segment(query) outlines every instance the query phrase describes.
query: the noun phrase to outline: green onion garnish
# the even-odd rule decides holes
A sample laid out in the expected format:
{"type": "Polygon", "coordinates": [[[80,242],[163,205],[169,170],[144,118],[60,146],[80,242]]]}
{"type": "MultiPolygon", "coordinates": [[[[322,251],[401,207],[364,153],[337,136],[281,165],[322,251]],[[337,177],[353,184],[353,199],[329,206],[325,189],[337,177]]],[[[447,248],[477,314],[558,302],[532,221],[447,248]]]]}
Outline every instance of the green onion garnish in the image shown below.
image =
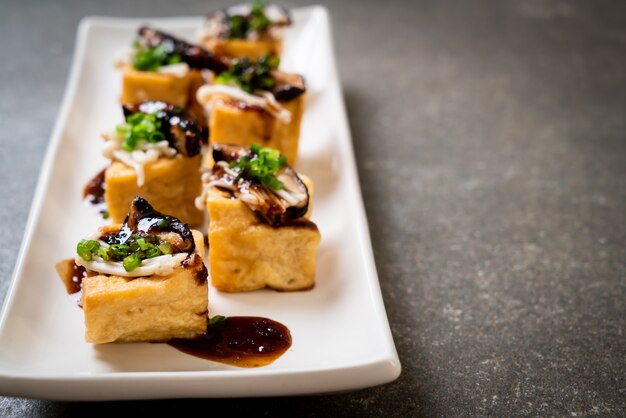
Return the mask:
{"type": "Polygon", "coordinates": [[[148,244],[148,248],[144,251],[145,257],[146,258],[152,258],[157,257],[163,255],[159,247],[153,244],[148,244]]]}
{"type": "Polygon", "coordinates": [[[135,41],[133,45],[133,57],[132,64],[135,69],[142,71],[148,71],[155,72],[162,66],[176,64],[182,62],[182,57],[167,44],[162,44],[155,47],[146,46],[142,46],[140,42],[135,41]]]}
{"type": "MultiPolygon", "coordinates": [[[[166,241],[162,241],[158,235],[141,233],[131,234],[124,244],[112,244],[106,248],[101,245],[99,241],[91,240],[81,240],[77,245],[77,253],[84,261],[91,261],[96,257],[100,257],[105,261],[122,262],[125,270],[129,272],[141,265],[142,260],[174,253],[172,244],[166,241]]],[[[158,226],[164,227],[169,226],[170,222],[164,219],[158,226]]]]}
{"type": "Polygon", "coordinates": [[[140,249],[145,251],[146,250],[148,249],[148,245],[149,245],[144,238],[140,238],[136,240],[136,241],[140,249]]]}
{"type": "Polygon", "coordinates": [[[105,261],[109,261],[111,257],[109,249],[101,248],[99,250],[99,256],[105,261]]]}
{"type": "Polygon", "coordinates": [[[209,327],[214,327],[220,325],[224,323],[226,319],[226,317],[221,315],[215,315],[209,319],[209,327]]]}
{"type": "Polygon", "coordinates": [[[260,0],[253,0],[251,6],[250,18],[249,25],[250,29],[254,31],[261,32],[265,31],[272,24],[268,17],[264,14],[264,10],[265,6],[264,2],[260,0]]]}
{"type": "Polygon", "coordinates": [[[123,265],[124,269],[128,272],[130,272],[134,270],[141,265],[141,260],[138,254],[135,253],[128,256],[123,259],[123,265]]]}
{"type": "Polygon", "coordinates": [[[247,58],[235,59],[227,70],[219,74],[215,80],[215,84],[225,84],[238,86],[248,93],[252,93],[256,90],[269,90],[275,86],[276,81],[270,72],[278,68],[280,60],[277,56],[266,55],[261,57],[254,62],[247,58]]]}
{"type": "Polygon", "coordinates": [[[100,248],[100,242],[93,240],[86,240],[82,239],[77,245],[77,253],[83,260],[88,261],[92,261],[93,257],[97,255],[100,248]]]}
{"type": "Polygon", "coordinates": [[[173,250],[171,244],[168,242],[163,242],[159,244],[158,247],[162,254],[172,254],[173,250]]]}
{"type": "Polygon", "coordinates": [[[253,157],[244,156],[229,165],[238,173],[238,178],[243,178],[258,182],[273,190],[280,190],[284,186],[282,182],[276,178],[275,174],[286,164],[286,158],[280,154],[278,150],[262,147],[254,143],[249,149],[253,157]]]}
{"type": "Polygon", "coordinates": [[[251,31],[260,32],[264,32],[270,27],[272,22],[264,13],[265,3],[260,0],[253,0],[251,3],[250,12],[248,16],[236,15],[237,14],[227,16],[227,20],[229,28],[229,38],[246,38],[251,31]]]}
{"type": "Polygon", "coordinates": [[[128,116],[125,123],[118,124],[116,128],[116,133],[123,138],[122,149],[128,152],[132,151],[138,146],[141,141],[145,141],[155,143],[165,140],[165,136],[161,130],[162,126],[162,121],[157,114],[148,114],[140,112],[128,116]]]}

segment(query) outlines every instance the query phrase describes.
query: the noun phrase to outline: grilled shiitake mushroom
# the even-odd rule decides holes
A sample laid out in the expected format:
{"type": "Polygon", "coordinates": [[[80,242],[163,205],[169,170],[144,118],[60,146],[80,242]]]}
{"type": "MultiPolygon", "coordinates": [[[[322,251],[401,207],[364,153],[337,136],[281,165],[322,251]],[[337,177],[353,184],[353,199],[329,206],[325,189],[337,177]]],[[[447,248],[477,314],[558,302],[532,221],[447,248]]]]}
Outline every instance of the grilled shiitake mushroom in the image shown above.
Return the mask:
{"type": "Polygon", "coordinates": [[[136,196],[133,200],[130,210],[121,228],[117,233],[105,235],[100,238],[109,245],[114,244],[123,244],[129,239],[132,234],[140,233],[156,235],[159,235],[161,240],[169,242],[172,246],[173,253],[185,252],[190,253],[194,251],[195,247],[195,242],[192,233],[187,224],[182,223],[179,219],[168,215],[165,215],[157,211],[143,198],[136,196]]]}
{"type": "Polygon", "coordinates": [[[173,54],[178,54],[183,62],[187,63],[190,68],[199,69],[207,69],[216,72],[220,72],[226,70],[226,64],[221,60],[217,58],[210,52],[199,46],[188,43],[164,32],[144,26],[139,28],[137,40],[141,46],[148,47],[155,47],[163,45],[168,53],[173,54]]]}
{"type": "Polygon", "coordinates": [[[264,180],[249,174],[246,168],[242,168],[241,161],[252,162],[260,156],[257,151],[260,147],[247,148],[239,145],[219,144],[214,144],[212,152],[215,163],[212,169],[210,184],[229,190],[254,211],[260,215],[271,225],[277,226],[302,217],[306,214],[309,204],[309,195],[307,187],[295,171],[283,162],[270,180],[264,180]]]}
{"type": "Polygon", "coordinates": [[[188,157],[192,157],[200,153],[201,147],[201,132],[195,119],[188,114],[184,108],[160,101],[148,101],[136,104],[123,104],[123,111],[126,118],[131,115],[136,113],[155,114],[162,124],[160,130],[163,134],[171,147],[176,149],[180,153],[188,157]]]}

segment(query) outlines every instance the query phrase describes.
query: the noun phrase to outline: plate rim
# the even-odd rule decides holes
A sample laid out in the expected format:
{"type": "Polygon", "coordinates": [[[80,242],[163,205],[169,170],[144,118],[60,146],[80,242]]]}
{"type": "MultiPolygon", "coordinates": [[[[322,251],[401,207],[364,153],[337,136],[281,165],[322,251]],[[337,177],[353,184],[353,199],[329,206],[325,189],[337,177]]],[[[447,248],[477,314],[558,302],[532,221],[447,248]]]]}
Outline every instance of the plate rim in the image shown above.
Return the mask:
{"type": "MultiPolygon", "coordinates": [[[[332,38],[332,24],[330,14],[325,6],[313,5],[291,9],[294,13],[319,13],[323,15],[328,33],[327,44],[331,70],[331,78],[328,89],[339,106],[338,128],[349,141],[339,141],[339,146],[348,148],[344,154],[348,159],[345,163],[351,186],[349,190],[355,197],[358,238],[365,242],[361,247],[366,270],[374,275],[368,289],[372,298],[377,319],[384,322],[382,329],[388,342],[386,351],[368,361],[342,367],[312,368],[299,368],[284,370],[256,368],[252,375],[248,369],[236,370],[160,371],[127,372],[121,371],[95,375],[46,373],[37,374],[6,371],[0,365],[0,393],[5,395],[35,397],[42,399],[73,400],[154,399],[168,396],[136,396],[131,393],[126,396],[111,397],[104,393],[95,393],[91,396],[66,396],[57,390],[50,391],[50,384],[61,383],[72,385],[80,384],[90,386],[118,381],[149,382],[170,382],[177,377],[189,381],[224,380],[236,382],[245,375],[248,382],[273,376],[282,376],[291,381],[304,373],[308,375],[341,377],[347,372],[364,374],[358,383],[344,384],[339,378],[334,382],[326,381],[324,388],[302,390],[297,385],[279,393],[273,390],[259,395],[244,391],[214,395],[205,392],[185,395],[185,397],[226,397],[286,395],[332,393],[375,386],[391,382],[400,376],[402,367],[397,353],[383,299],[358,174],[352,136],[350,130],[345,103],[341,88],[332,38]],[[372,377],[366,372],[377,371],[376,378],[372,377]]],[[[77,27],[72,60],[61,105],[44,156],[30,208],[23,236],[0,315],[0,335],[4,332],[22,274],[28,250],[31,246],[36,225],[40,220],[44,195],[52,180],[51,173],[59,152],[63,131],[66,126],[76,96],[83,64],[86,58],[88,32],[92,26],[103,25],[114,26],[118,23],[125,27],[131,22],[162,22],[169,25],[187,25],[202,18],[197,16],[143,18],[103,16],[94,15],[83,17],[77,27]]]]}

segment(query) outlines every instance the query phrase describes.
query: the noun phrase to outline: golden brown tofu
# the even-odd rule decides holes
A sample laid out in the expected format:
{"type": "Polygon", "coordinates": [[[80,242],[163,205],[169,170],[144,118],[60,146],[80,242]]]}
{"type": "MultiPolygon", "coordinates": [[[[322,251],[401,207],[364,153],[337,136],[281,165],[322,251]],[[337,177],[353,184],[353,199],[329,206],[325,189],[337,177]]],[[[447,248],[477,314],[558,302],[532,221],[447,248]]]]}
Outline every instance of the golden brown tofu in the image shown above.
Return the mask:
{"type": "MultiPolygon", "coordinates": [[[[313,287],[315,278],[315,255],[321,237],[316,225],[308,220],[309,212],[302,218],[280,227],[273,227],[262,220],[240,200],[231,198],[229,194],[216,188],[211,188],[208,193],[207,204],[209,215],[209,261],[212,284],[219,290],[230,292],[249,291],[266,287],[284,291],[305,290],[313,287]]],[[[307,184],[312,202],[312,183],[301,175],[303,181],[307,184]]]]}
{"type": "Polygon", "coordinates": [[[268,38],[257,40],[235,39],[225,39],[214,37],[208,37],[204,39],[204,47],[218,56],[233,58],[238,58],[247,57],[254,60],[268,54],[271,55],[280,56],[282,49],[282,40],[278,39],[268,38]]]}
{"type": "Polygon", "coordinates": [[[210,117],[209,121],[210,143],[225,143],[249,146],[253,144],[258,144],[262,146],[277,149],[286,157],[289,165],[294,166],[297,158],[301,119],[303,114],[305,102],[305,94],[301,95],[290,101],[280,103],[284,108],[291,112],[291,119],[290,123],[285,123],[274,117],[260,107],[247,105],[242,102],[223,95],[215,94],[210,101],[210,117]]]}
{"type": "Polygon", "coordinates": [[[135,70],[130,66],[126,66],[123,71],[123,81],[121,103],[136,103],[151,100],[158,100],[181,106],[186,106],[189,99],[190,82],[191,78],[189,76],[181,77],[153,72],[135,70]]]}
{"type": "Polygon", "coordinates": [[[144,168],[145,180],[143,186],[138,186],[136,172],[131,168],[120,162],[114,161],[105,171],[105,198],[109,213],[114,223],[121,223],[125,218],[134,196],[141,196],[152,203],[155,209],[163,213],[173,216],[190,225],[195,226],[201,225],[204,220],[204,213],[195,207],[194,200],[201,192],[202,188],[200,168],[202,156],[198,155],[191,158],[178,155],[173,158],[161,158],[154,162],[146,164],[144,168]]]}
{"type": "Polygon", "coordinates": [[[96,343],[146,341],[163,341],[175,338],[193,338],[206,333],[208,316],[208,295],[207,270],[202,261],[204,252],[203,235],[198,231],[192,231],[196,245],[195,252],[168,276],[154,276],[131,278],[117,276],[97,275],[85,277],[82,282],[82,306],[84,311],[86,331],[85,338],[87,342],[96,343]]]}
{"type": "Polygon", "coordinates": [[[186,104],[186,108],[191,116],[199,123],[200,127],[208,127],[208,122],[205,109],[197,100],[196,93],[199,88],[207,82],[200,71],[196,70],[191,70],[188,75],[189,81],[189,96],[186,104]]]}
{"type": "Polygon", "coordinates": [[[123,68],[123,77],[121,103],[137,103],[145,101],[163,101],[186,108],[195,119],[199,122],[201,126],[206,126],[207,123],[204,108],[196,101],[196,90],[206,82],[199,70],[192,69],[183,77],[179,77],[172,75],[146,71],[140,71],[133,69],[130,65],[123,68]]]}

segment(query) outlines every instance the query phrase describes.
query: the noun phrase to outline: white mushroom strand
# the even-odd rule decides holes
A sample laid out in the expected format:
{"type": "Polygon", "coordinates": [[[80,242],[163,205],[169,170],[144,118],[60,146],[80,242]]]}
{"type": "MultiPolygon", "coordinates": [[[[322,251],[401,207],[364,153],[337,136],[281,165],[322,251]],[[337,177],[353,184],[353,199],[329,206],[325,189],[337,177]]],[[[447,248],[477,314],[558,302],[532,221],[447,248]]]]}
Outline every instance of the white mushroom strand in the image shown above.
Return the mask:
{"type": "Polygon", "coordinates": [[[184,62],[175,64],[163,65],[157,69],[157,73],[175,76],[175,77],[182,78],[186,76],[190,72],[190,68],[188,64],[184,62]]]}
{"type": "Polygon", "coordinates": [[[141,265],[130,272],[126,271],[123,266],[123,262],[119,261],[105,261],[100,257],[96,257],[90,261],[85,261],[80,257],[76,257],[74,261],[77,265],[82,266],[89,270],[104,274],[126,277],[135,277],[155,275],[159,275],[164,276],[172,274],[173,270],[181,264],[189,254],[186,253],[177,253],[164,255],[142,260],[141,265]]]}
{"type": "Polygon", "coordinates": [[[147,141],[140,141],[135,150],[129,152],[122,149],[123,139],[116,134],[111,135],[102,135],[105,141],[102,151],[105,157],[113,160],[117,160],[132,168],[137,173],[137,185],[142,186],[145,181],[145,165],[149,163],[157,161],[160,156],[171,158],[177,155],[178,151],[174,148],[170,147],[168,141],[164,140],[156,143],[151,143],[147,141]]]}
{"type": "Polygon", "coordinates": [[[238,87],[228,85],[216,84],[206,85],[199,88],[196,94],[197,101],[202,104],[209,113],[210,111],[210,104],[211,98],[215,95],[224,95],[243,102],[253,106],[259,106],[266,110],[274,117],[284,123],[290,123],[292,117],[291,112],[278,103],[272,93],[267,91],[257,91],[253,94],[248,93],[238,87]]]}

